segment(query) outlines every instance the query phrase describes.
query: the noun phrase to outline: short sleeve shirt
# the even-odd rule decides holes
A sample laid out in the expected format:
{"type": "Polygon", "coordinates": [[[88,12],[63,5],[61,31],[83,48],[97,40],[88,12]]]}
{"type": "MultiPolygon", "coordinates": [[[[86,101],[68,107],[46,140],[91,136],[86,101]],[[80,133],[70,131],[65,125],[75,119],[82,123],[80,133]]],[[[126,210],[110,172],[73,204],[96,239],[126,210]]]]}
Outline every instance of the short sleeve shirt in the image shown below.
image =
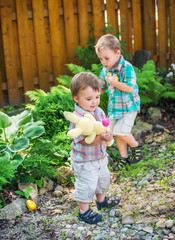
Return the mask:
{"type": "MultiPolygon", "coordinates": [[[[86,136],[81,135],[77,137],[72,139],[72,149],[70,153],[71,159],[71,161],[80,162],[80,163],[85,162],[96,160],[103,158],[106,156],[107,156],[106,149],[106,143],[107,142],[103,141],[99,144],[95,145],[85,145],[80,143],[81,140],[85,139],[86,136]]],[[[91,113],[96,120],[98,121],[102,121],[102,120],[105,116],[105,114],[102,109],[98,107],[93,113],[91,113]]],[[[79,117],[83,117],[86,113],[90,113],[79,107],[76,103],[75,105],[75,109],[74,114],[78,115],[79,117]]],[[[69,128],[70,130],[75,128],[76,126],[77,125],[71,122],[69,128]]]]}
{"type": "Polygon", "coordinates": [[[119,119],[123,117],[126,113],[134,111],[140,111],[140,98],[138,92],[138,86],[136,82],[136,75],[133,67],[128,61],[124,60],[122,54],[119,63],[117,67],[113,69],[108,69],[104,67],[103,68],[101,72],[99,77],[102,89],[107,89],[108,97],[109,97],[108,110],[108,115],[110,119],[119,119]],[[108,80],[107,79],[107,75],[109,72],[113,75],[118,75],[119,79],[119,81],[124,83],[128,85],[129,86],[134,87],[134,89],[132,93],[121,91],[115,87],[109,84],[108,80]]]}

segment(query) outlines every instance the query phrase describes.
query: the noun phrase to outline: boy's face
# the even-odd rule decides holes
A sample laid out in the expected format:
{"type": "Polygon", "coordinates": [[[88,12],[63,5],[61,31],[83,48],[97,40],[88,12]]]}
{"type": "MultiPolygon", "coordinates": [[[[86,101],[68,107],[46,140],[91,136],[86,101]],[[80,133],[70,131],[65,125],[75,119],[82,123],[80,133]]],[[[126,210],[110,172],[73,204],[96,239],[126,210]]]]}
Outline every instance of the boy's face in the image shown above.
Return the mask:
{"type": "Polygon", "coordinates": [[[79,106],[85,110],[89,112],[94,112],[95,110],[98,106],[100,102],[100,91],[95,91],[90,87],[89,86],[84,89],[79,91],[77,96],[74,96],[73,98],[76,103],[78,103],[79,106]]]}
{"type": "Polygon", "coordinates": [[[110,69],[119,61],[121,53],[120,50],[117,50],[115,53],[115,51],[108,48],[103,48],[105,49],[101,49],[98,53],[97,51],[97,56],[98,56],[100,60],[102,65],[106,67],[108,69],[110,69]]]}

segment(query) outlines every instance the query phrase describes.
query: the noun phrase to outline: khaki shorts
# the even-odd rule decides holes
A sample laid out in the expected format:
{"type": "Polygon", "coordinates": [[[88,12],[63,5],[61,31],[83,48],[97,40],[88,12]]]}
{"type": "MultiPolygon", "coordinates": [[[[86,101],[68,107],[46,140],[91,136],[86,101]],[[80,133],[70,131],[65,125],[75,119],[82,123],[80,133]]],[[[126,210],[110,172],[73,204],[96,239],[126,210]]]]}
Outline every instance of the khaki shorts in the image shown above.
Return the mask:
{"type": "Polygon", "coordinates": [[[105,193],[108,191],[110,183],[110,173],[108,167],[108,158],[106,157],[104,158],[99,160],[82,163],[72,162],[71,165],[75,178],[75,189],[72,194],[75,201],[78,201],[88,203],[92,202],[94,195],[100,193],[105,193]]]}
{"type": "Polygon", "coordinates": [[[117,119],[111,120],[110,125],[110,126],[112,130],[113,135],[117,135],[126,136],[130,133],[132,128],[134,124],[135,119],[137,115],[137,111],[133,111],[135,112],[131,112],[124,115],[121,119],[117,119]]]}

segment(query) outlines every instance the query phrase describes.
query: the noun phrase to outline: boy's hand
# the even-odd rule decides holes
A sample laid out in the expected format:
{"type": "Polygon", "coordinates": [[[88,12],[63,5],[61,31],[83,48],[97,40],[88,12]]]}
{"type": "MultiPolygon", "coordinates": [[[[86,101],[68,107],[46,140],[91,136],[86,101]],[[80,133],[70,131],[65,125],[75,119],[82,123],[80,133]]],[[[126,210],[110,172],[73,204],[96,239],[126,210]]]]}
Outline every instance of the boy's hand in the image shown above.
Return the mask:
{"type": "Polygon", "coordinates": [[[99,135],[100,139],[103,141],[109,142],[110,141],[114,138],[113,137],[112,133],[108,132],[104,133],[103,133],[99,135]]]}

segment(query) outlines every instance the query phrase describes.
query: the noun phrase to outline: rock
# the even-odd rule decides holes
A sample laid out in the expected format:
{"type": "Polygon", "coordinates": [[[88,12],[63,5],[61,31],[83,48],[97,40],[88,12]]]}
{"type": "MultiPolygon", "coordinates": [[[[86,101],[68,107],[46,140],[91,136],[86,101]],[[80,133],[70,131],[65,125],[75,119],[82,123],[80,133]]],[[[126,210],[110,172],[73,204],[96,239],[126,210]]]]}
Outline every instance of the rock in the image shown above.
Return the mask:
{"type": "Polygon", "coordinates": [[[36,184],[32,183],[28,183],[23,185],[20,183],[18,185],[19,190],[23,192],[25,192],[27,188],[33,188],[33,189],[29,194],[29,195],[32,201],[33,200],[35,202],[37,202],[38,196],[38,189],[36,184]]]}
{"type": "Polygon", "coordinates": [[[154,123],[153,124],[158,122],[162,119],[162,115],[160,110],[158,108],[150,107],[148,110],[148,119],[152,122],[150,123],[154,123]]]}
{"type": "Polygon", "coordinates": [[[164,219],[159,221],[156,223],[156,227],[157,226],[160,228],[165,228],[165,220],[164,219]]]}
{"type": "Polygon", "coordinates": [[[174,224],[174,220],[168,220],[166,221],[165,222],[165,226],[168,228],[172,228],[174,224]]]}
{"type": "Polygon", "coordinates": [[[175,227],[172,227],[171,232],[175,233],[175,227]]]}
{"type": "Polygon", "coordinates": [[[146,227],[144,227],[143,230],[144,231],[152,234],[153,232],[153,228],[148,226],[146,227]]]}
{"type": "Polygon", "coordinates": [[[39,194],[42,195],[46,192],[49,191],[51,191],[53,188],[53,181],[52,180],[48,178],[44,178],[43,181],[43,185],[41,189],[40,187],[39,194]]]}
{"type": "Polygon", "coordinates": [[[155,130],[162,131],[164,131],[164,126],[157,124],[155,126],[155,130]]]}
{"type": "Polygon", "coordinates": [[[26,201],[22,198],[18,198],[11,203],[5,206],[5,207],[0,210],[0,219],[12,220],[14,219],[18,216],[24,213],[25,212],[29,211],[28,210],[26,206],[26,201]]]}
{"type": "Polygon", "coordinates": [[[150,51],[146,50],[136,50],[133,57],[132,61],[132,65],[140,69],[141,69],[146,62],[150,59],[151,53],[150,51]]]}
{"type": "Polygon", "coordinates": [[[60,191],[54,191],[53,194],[54,197],[61,197],[62,196],[62,192],[60,191]]]}
{"type": "Polygon", "coordinates": [[[153,129],[153,125],[149,124],[150,123],[145,122],[138,120],[140,121],[137,121],[135,125],[134,125],[132,129],[132,133],[133,135],[137,135],[139,130],[140,134],[143,132],[144,133],[148,131],[151,131],[153,129]]]}
{"type": "Polygon", "coordinates": [[[122,218],[122,224],[134,224],[135,223],[135,219],[131,216],[123,215],[122,218]]]}
{"type": "Polygon", "coordinates": [[[67,177],[73,177],[74,175],[70,167],[65,166],[61,166],[59,169],[59,173],[56,177],[58,183],[61,184],[64,180],[64,182],[68,181],[67,182],[69,181],[67,177]]]}

